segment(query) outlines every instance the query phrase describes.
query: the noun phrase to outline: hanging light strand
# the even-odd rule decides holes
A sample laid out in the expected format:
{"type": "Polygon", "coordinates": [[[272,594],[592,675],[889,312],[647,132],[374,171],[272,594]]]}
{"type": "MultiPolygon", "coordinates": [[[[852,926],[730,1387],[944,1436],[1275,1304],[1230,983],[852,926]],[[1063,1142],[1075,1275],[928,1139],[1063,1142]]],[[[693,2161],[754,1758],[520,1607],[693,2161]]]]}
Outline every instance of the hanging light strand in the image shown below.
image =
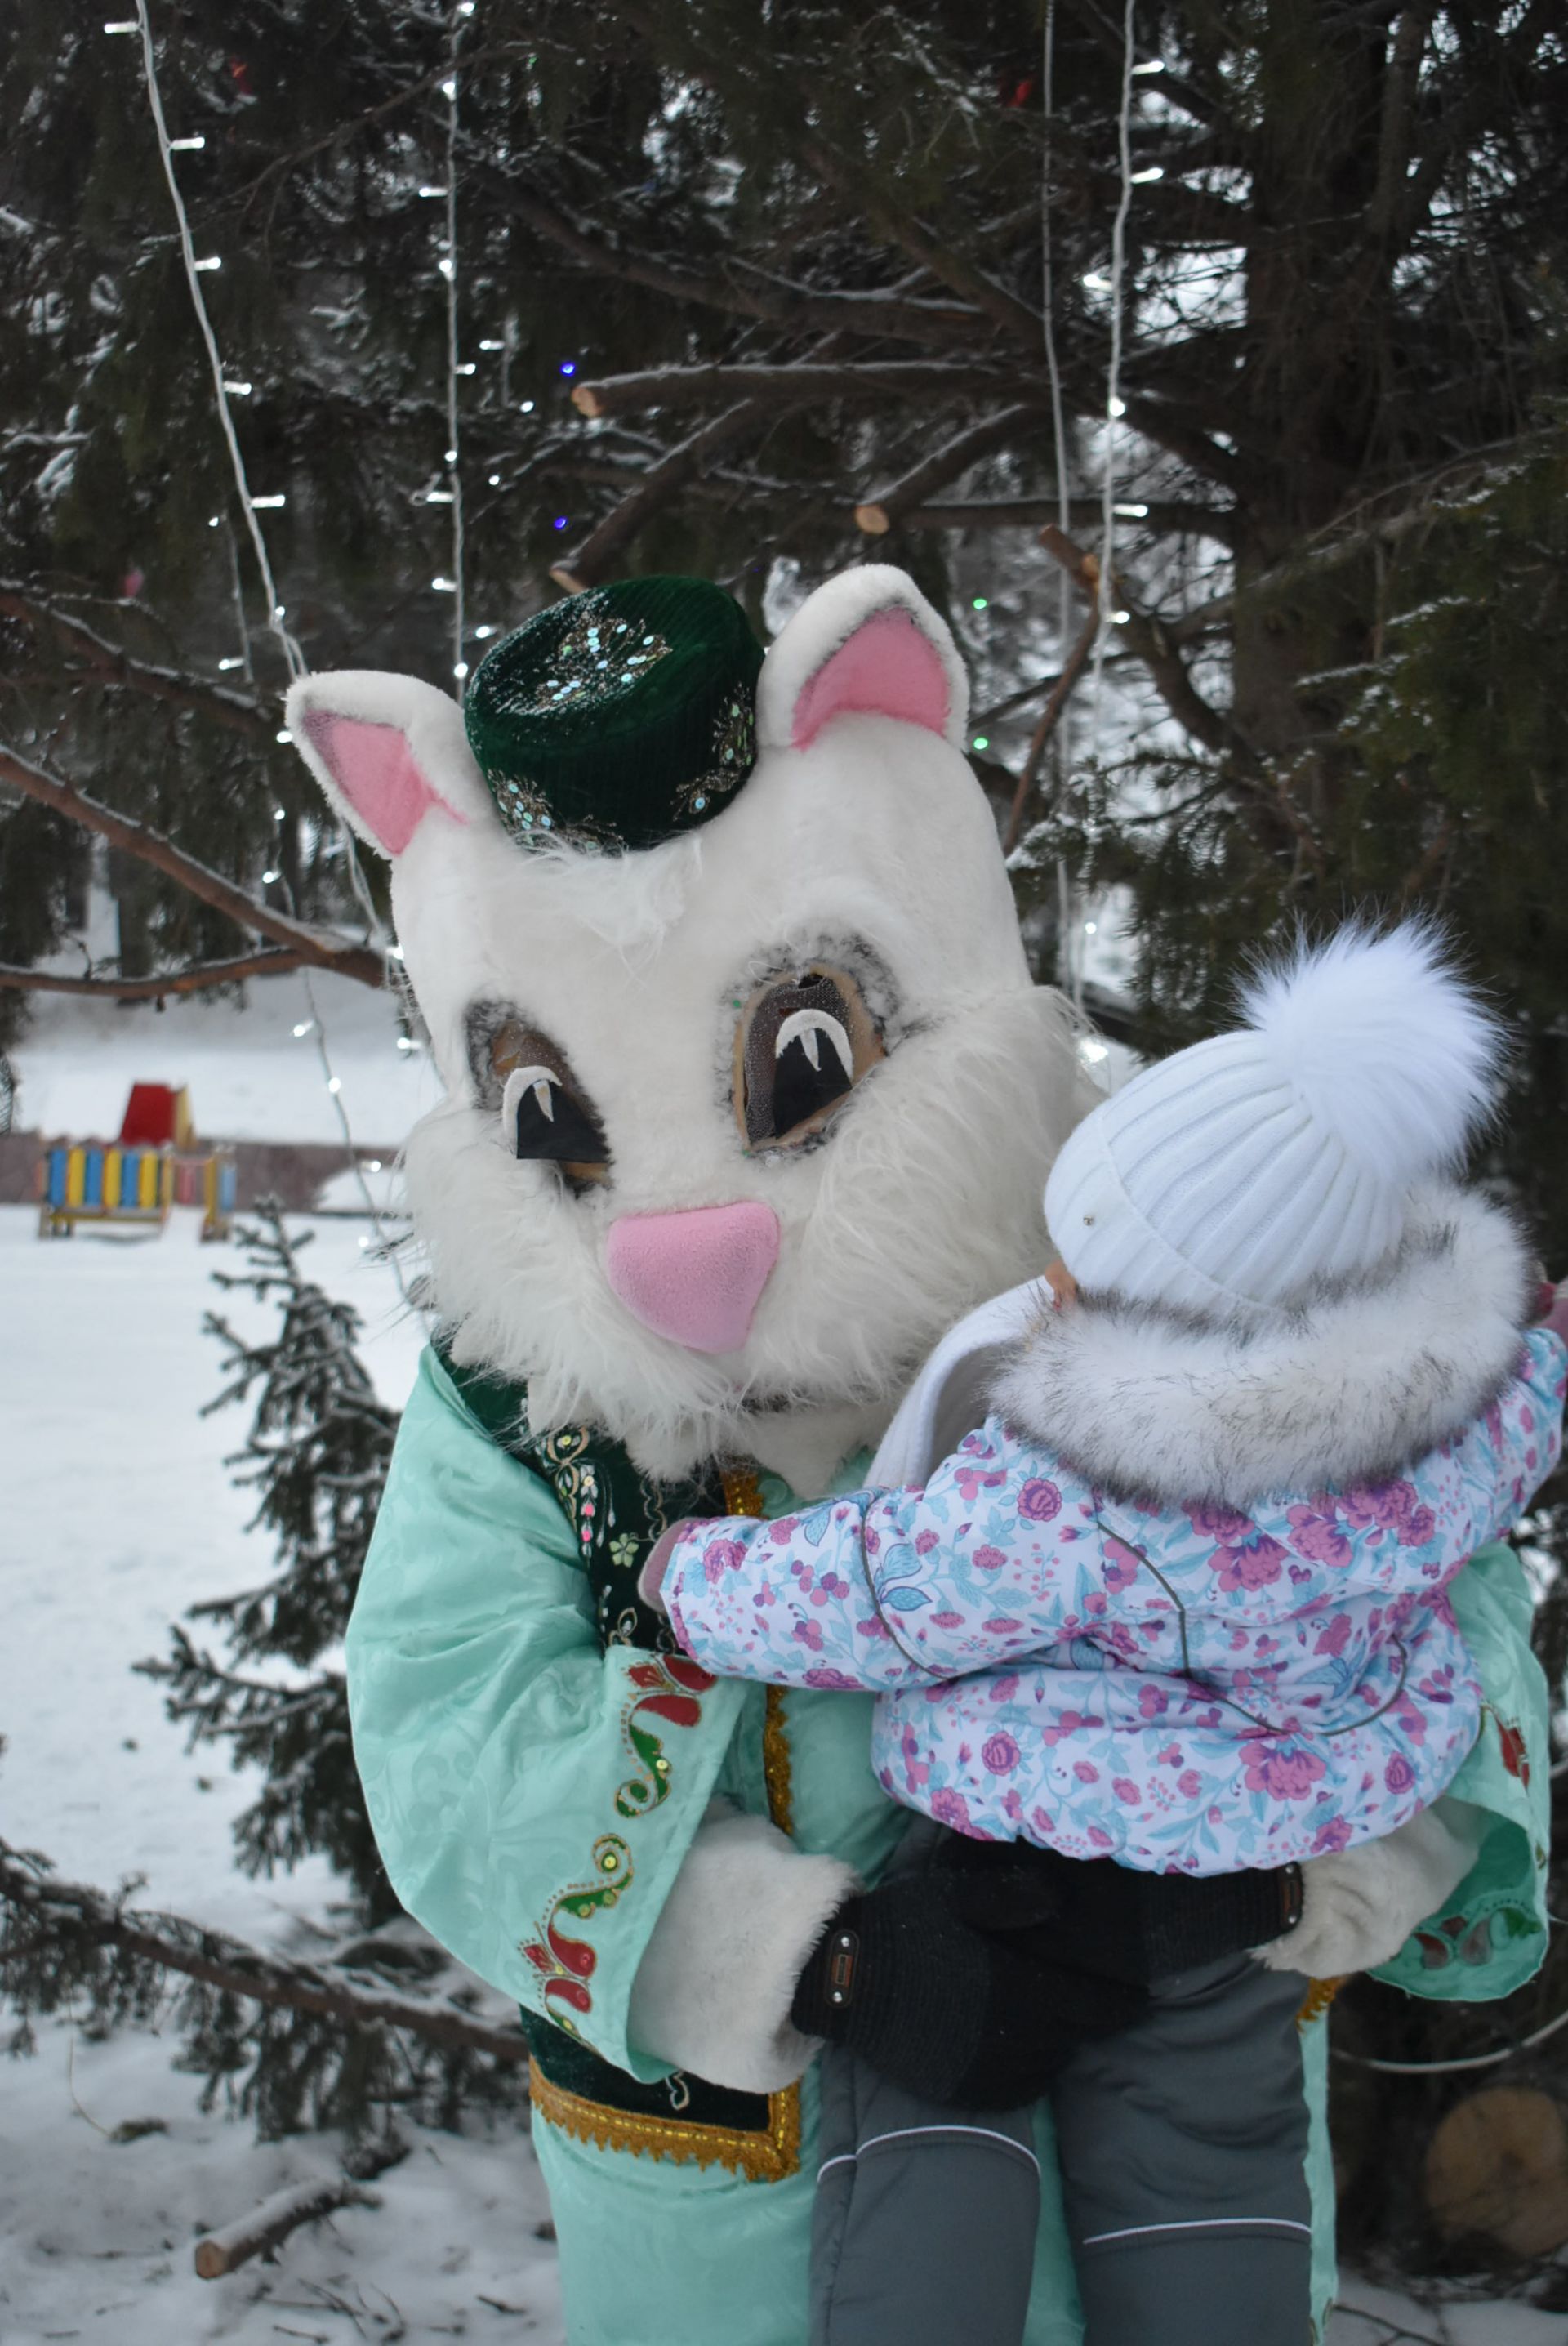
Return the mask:
{"type": "Polygon", "coordinates": [[[207,352],[219,420],[265,593],[270,627],[280,642],[291,678],[306,674],[306,663],[297,642],[284,624],[285,613],[279,596],[233,421],[224,370],[199,280],[201,273],[216,265],[211,260],[197,260],[161,99],[148,0],[136,0],[147,93],[175,214],[191,300],[207,352]]]}
{"type": "Polygon", "coordinates": [[[466,678],[465,638],[464,525],[461,458],[459,393],[461,373],[457,216],[457,146],[459,125],[459,50],[467,18],[473,14],[473,0],[458,0],[451,22],[449,73],[443,86],[447,100],[445,210],[446,249],[442,269],[446,289],[447,352],[447,463],[451,498],[453,599],[453,672],[461,698],[466,678]]]}
{"type": "Polygon", "coordinates": [[[1120,419],[1125,410],[1120,390],[1125,299],[1125,240],[1135,181],[1130,148],[1134,97],[1135,0],[1125,0],[1124,21],[1124,55],[1118,138],[1120,189],[1113,224],[1110,287],[1110,333],[1102,487],[1102,519],[1099,591],[1101,627],[1095,645],[1093,709],[1097,735],[1102,699],[1106,626],[1114,621],[1115,611],[1114,565],[1115,528],[1115,479],[1120,419]]]}
{"type": "MultiPolygon", "coordinates": [[[[147,96],[178,225],[190,296],[208,357],[219,415],[266,598],[270,627],[280,644],[291,679],[310,673],[302,650],[287,627],[257,506],[281,505],[281,496],[253,497],[230,409],[228,381],[199,279],[221,260],[197,260],[161,99],[148,0],[136,0],[136,25],[106,26],[106,31],[139,30],[147,96]]],[[[404,1304],[417,1309],[405,1280],[397,1239],[388,1233],[361,1163],[309,968],[300,972],[311,1017],[302,1032],[311,1033],[343,1140],[347,1161],[354,1175],[382,1254],[390,1266],[404,1304]]],[[[394,951],[360,867],[352,836],[340,821],[350,882],[366,916],[370,941],[380,949],[391,985],[394,951]]],[[[236,564],[234,575],[249,673],[249,650],[236,564]]],[[[282,882],[290,912],[298,917],[290,887],[282,882]]]]}
{"type": "MultiPolygon", "coordinates": [[[[1071,468],[1061,372],[1054,334],[1054,258],[1053,240],[1053,198],[1054,62],[1055,0],[1047,0],[1043,37],[1043,99],[1044,120],[1042,183],[1043,313],[1045,357],[1050,388],[1059,527],[1067,536],[1071,525],[1071,468]]],[[[1058,965],[1075,1007],[1082,1007],[1082,975],[1074,943],[1074,888],[1065,859],[1057,859],[1058,965]]],[[[1060,659],[1065,660],[1072,633],[1072,586],[1065,570],[1058,567],[1058,644],[1060,659]]],[[[1069,752],[1070,709],[1064,709],[1056,740],[1052,744],[1052,758],[1064,767],[1069,752]]]]}

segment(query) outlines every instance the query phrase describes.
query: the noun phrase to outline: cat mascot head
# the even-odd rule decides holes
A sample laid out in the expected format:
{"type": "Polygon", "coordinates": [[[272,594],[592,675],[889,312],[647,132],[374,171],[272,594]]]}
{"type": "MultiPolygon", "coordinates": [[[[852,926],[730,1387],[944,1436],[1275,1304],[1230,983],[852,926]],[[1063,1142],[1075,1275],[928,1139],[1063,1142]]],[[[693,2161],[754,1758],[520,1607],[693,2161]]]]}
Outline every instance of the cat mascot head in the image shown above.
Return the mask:
{"type": "Polygon", "coordinates": [[[628,580],[554,605],[494,649],[477,669],[464,706],[412,678],[352,670],[305,678],[290,695],[290,729],[334,808],[391,862],[397,930],[447,1095],[409,1139],[406,1182],[456,1358],[526,1382],[535,1427],[592,1420],[659,1476],[723,1454],[755,1457],[808,1492],[881,1425],[924,1352],[970,1306],[1042,1267],[1041,1186],[1060,1141],[1093,1099],[1063,997],[1031,984],[991,811],[963,756],[968,687],[949,631],[903,573],[866,565],[821,586],[762,654],[738,604],[693,579],[628,580]]]}

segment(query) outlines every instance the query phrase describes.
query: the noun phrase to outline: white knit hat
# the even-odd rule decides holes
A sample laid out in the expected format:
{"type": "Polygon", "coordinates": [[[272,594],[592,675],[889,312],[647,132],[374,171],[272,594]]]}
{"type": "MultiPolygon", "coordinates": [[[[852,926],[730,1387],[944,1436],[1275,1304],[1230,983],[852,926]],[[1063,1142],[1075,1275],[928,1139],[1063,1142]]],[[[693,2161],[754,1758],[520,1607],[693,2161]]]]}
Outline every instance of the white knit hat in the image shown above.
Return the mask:
{"type": "Polygon", "coordinates": [[[1438,935],[1413,923],[1380,936],[1356,927],[1260,972],[1242,993],[1243,1025],[1146,1068],[1076,1127],[1056,1159],[1045,1192],[1045,1215],[1061,1258],[1081,1287],[1210,1313],[1286,1303],[1316,1281],[1370,1270],[1400,1242],[1411,1186],[1452,1164],[1492,1100],[1503,1040],[1499,1024],[1447,965],[1438,935]]]}

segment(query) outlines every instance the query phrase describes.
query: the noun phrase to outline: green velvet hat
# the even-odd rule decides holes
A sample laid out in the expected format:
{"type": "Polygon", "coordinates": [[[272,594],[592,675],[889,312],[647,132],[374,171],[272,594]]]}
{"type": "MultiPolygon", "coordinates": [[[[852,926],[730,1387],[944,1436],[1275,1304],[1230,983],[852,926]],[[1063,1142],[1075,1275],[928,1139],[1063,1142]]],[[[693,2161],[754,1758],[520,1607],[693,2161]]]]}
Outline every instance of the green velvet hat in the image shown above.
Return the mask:
{"type": "Polygon", "coordinates": [[[709,581],[676,576],[626,579],[578,594],[539,613],[490,651],[475,670],[463,704],[467,737],[505,828],[523,845],[561,842],[641,850],[700,824],[723,810],[745,781],[755,760],[755,687],[764,654],[743,611],[731,596],[709,581]]]}

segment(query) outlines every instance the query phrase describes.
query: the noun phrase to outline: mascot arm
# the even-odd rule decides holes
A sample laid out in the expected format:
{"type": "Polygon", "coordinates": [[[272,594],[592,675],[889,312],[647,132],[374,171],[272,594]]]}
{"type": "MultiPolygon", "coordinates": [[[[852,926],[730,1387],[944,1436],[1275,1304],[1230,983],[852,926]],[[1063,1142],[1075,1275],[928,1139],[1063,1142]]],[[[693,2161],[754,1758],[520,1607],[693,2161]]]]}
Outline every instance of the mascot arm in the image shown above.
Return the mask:
{"type": "MultiPolygon", "coordinates": [[[[505,1453],[467,1413],[440,1362],[427,1352],[402,1424],[345,1643],[355,1757],[379,1847],[395,1891],[410,1911],[462,1961],[532,2013],[565,2025],[605,2057],[647,2080],[664,2075],[672,2063],[632,2051],[626,2037],[631,1987],[662,1912],[677,1889],[748,1695],[739,1682],[719,1683],[683,1658],[598,1645],[587,1588],[565,1515],[537,1478],[505,1453]]],[[[827,1902],[837,1886],[815,1882],[822,1863],[782,1851],[777,1863],[813,1872],[805,1904],[827,1902]]],[[[699,1937],[704,1904],[723,1899],[686,1883],[677,1908],[699,1937]]]]}
{"type": "Polygon", "coordinates": [[[853,1870],[831,1856],[801,1854],[770,1821],[715,1800],[658,1914],[631,1990],[629,2034],[639,2049],[671,2068],[686,2070],[737,2089],[768,2094],[798,2079],[818,2045],[792,2026],[789,2008],[801,1971],[835,1912],[860,1885],[853,1870]]]}
{"type": "Polygon", "coordinates": [[[1264,1962],[1327,1977],[1375,1966],[1379,1978],[1425,1997],[1459,2001],[1493,2000],[1513,1993],[1539,1970],[1547,1948],[1546,1881],[1550,1772],[1547,1684],[1531,1648],[1532,1603],[1519,1559],[1511,1548],[1496,1543],[1481,1549],[1447,1591],[1480,1676],[1485,1702],[1480,1734],[1443,1800],[1390,1837],[1311,1862],[1304,1869],[1304,1912],[1298,1929],[1264,1952],[1264,1962]]]}

